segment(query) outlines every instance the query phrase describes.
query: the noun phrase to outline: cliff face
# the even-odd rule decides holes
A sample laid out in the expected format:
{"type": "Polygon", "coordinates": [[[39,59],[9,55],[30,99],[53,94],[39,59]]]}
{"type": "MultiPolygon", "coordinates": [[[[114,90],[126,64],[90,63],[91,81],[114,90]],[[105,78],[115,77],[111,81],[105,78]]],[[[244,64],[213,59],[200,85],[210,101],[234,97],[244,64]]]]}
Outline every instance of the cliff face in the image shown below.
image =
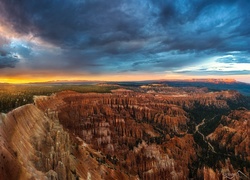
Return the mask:
{"type": "MultiPolygon", "coordinates": [[[[80,94],[69,92],[61,93],[49,98],[39,98],[35,101],[37,106],[47,112],[52,111],[56,111],[61,124],[72,133],[78,136],[93,148],[100,151],[106,156],[100,160],[104,165],[106,160],[110,161],[113,165],[119,167],[123,171],[135,176],[137,175],[141,178],[162,178],[166,177],[171,178],[183,178],[189,175],[188,163],[190,156],[186,157],[186,163],[180,163],[183,157],[179,150],[175,149],[169,149],[167,144],[162,146],[164,142],[170,141],[170,137],[166,137],[166,134],[170,134],[173,138],[175,135],[182,136],[182,148],[189,148],[194,159],[196,158],[193,139],[192,136],[187,135],[187,123],[189,120],[187,113],[181,108],[175,105],[153,102],[154,96],[150,95],[145,97],[145,95],[128,92],[119,92],[111,94],[80,94]],[[171,157],[165,152],[169,151],[171,157]]],[[[168,142],[173,147],[177,144],[168,142]]]]}
{"type": "Polygon", "coordinates": [[[228,116],[222,116],[221,120],[221,124],[217,127],[215,131],[208,136],[208,138],[211,142],[213,144],[221,151],[224,152],[230,152],[230,154],[235,156],[239,159],[250,162],[250,111],[246,109],[241,109],[243,110],[235,110],[231,112],[228,116]]]}
{"type": "Polygon", "coordinates": [[[0,135],[0,175],[1,173],[0,179],[6,180],[7,179],[76,179],[81,178],[86,179],[91,177],[94,179],[107,179],[107,176],[114,179],[121,178],[128,178],[128,176],[120,171],[116,171],[103,165],[98,162],[98,158],[102,158],[102,155],[87,145],[80,139],[65,131],[59,122],[55,113],[45,114],[34,105],[26,105],[15,110],[7,114],[7,116],[1,118],[0,135]]]}
{"type": "Polygon", "coordinates": [[[98,94],[92,93],[86,94],[82,94],[71,92],[62,92],[46,99],[36,99],[37,106],[45,111],[52,110],[57,111],[60,122],[65,128],[74,133],[96,150],[100,150],[113,165],[121,168],[126,172],[133,175],[139,175],[139,177],[144,179],[151,178],[162,178],[167,177],[170,179],[192,177],[194,173],[190,172],[193,163],[198,161],[197,153],[199,153],[200,148],[194,140],[192,135],[188,133],[191,127],[189,127],[190,119],[188,111],[200,107],[219,109],[229,109],[228,100],[235,101],[239,95],[238,93],[229,91],[210,93],[203,92],[195,96],[191,93],[186,93],[181,96],[177,94],[165,94],[137,92],[117,90],[110,94],[98,94]]]}
{"type": "Polygon", "coordinates": [[[2,120],[1,128],[0,132],[1,144],[1,170],[0,170],[3,175],[1,178],[6,179],[17,179],[17,177],[29,178],[32,177],[40,178],[44,176],[32,165],[32,159],[36,157],[35,152],[35,147],[32,146],[32,137],[35,138],[42,136],[46,132],[44,125],[46,123],[47,119],[42,112],[35,107],[36,106],[28,105],[21,108],[19,108],[6,115],[2,120]]]}
{"type": "MultiPolygon", "coordinates": [[[[196,95],[189,89],[185,91],[181,90],[182,94],[178,93],[168,93],[169,88],[162,89],[160,94],[155,86],[153,92],[145,86],[141,93],[122,89],[106,94],[91,93],[83,94],[70,91],[66,91],[49,96],[34,97],[35,105],[27,105],[0,116],[0,169],[1,179],[79,179],[182,179],[193,178],[218,179],[222,177],[221,167],[230,167],[233,173],[237,170],[230,161],[220,160],[220,168],[209,167],[200,160],[203,149],[194,138],[195,128],[190,112],[199,106],[214,109],[230,109],[229,101],[237,101],[239,93],[226,91],[210,93],[203,89],[199,90],[200,94],[196,95]]],[[[249,161],[249,145],[248,128],[243,126],[249,126],[249,113],[246,109],[241,112],[236,111],[232,114],[222,117],[221,125],[211,134],[207,138],[215,147],[217,142],[221,142],[220,147],[231,153],[232,148],[235,156],[240,156],[244,162],[249,161]],[[235,130],[233,136],[228,133],[222,133],[224,126],[235,130]],[[228,136],[233,137],[232,142],[228,142],[228,136]]],[[[203,120],[197,118],[197,123],[203,120]]]]}

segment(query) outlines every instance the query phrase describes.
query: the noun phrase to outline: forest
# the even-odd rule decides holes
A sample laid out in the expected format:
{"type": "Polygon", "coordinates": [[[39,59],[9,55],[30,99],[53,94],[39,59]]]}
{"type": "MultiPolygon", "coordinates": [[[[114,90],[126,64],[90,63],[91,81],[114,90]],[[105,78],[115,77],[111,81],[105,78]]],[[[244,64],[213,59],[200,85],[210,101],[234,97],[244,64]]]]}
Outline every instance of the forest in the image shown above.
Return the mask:
{"type": "Polygon", "coordinates": [[[94,92],[101,93],[108,93],[112,91],[110,90],[117,88],[117,86],[110,86],[88,85],[67,85],[61,84],[57,85],[51,84],[53,85],[41,84],[0,84],[0,112],[5,113],[6,113],[18,107],[26,104],[33,103],[33,96],[36,95],[48,95],[48,96],[54,93],[67,90],[70,90],[82,93],[94,92]]]}

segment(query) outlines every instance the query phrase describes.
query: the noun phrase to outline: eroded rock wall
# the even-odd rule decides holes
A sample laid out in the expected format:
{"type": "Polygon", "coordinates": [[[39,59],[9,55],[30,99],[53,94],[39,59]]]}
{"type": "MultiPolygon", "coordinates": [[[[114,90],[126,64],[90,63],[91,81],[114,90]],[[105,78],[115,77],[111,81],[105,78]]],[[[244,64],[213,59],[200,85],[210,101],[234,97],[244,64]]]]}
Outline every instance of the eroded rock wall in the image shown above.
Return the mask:
{"type": "Polygon", "coordinates": [[[0,133],[0,180],[35,179],[58,179],[62,180],[71,179],[120,179],[134,179],[137,177],[130,177],[122,172],[103,164],[99,162],[99,159],[103,159],[103,156],[94,149],[90,148],[84,141],[68,132],[64,130],[63,126],[59,122],[56,111],[47,111],[46,114],[33,105],[26,105],[10,112],[5,116],[1,116],[0,133]]]}
{"type": "MultiPolygon", "coordinates": [[[[235,92],[227,91],[209,93],[202,91],[198,94],[183,92],[185,94],[171,93],[165,93],[169,88],[160,93],[150,92],[137,92],[121,89],[105,94],[92,93],[82,94],[70,91],[66,91],[49,96],[34,97],[34,105],[28,105],[15,109],[6,115],[0,114],[0,179],[121,179],[185,179],[189,178],[220,179],[228,172],[233,174],[238,171],[230,160],[230,156],[239,157],[242,162],[249,162],[249,111],[245,109],[234,111],[229,115],[222,117],[221,123],[216,130],[205,138],[215,147],[214,151],[206,153],[215,157],[218,150],[229,152],[229,154],[221,154],[225,159],[217,160],[214,167],[199,162],[204,151],[194,139],[195,128],[193,120],[190,116],[190,111],[198,107],[222,110],[231,108],[229,102],[237,101],[239,94],[235,92]]],[[[243,173],[247,174],[248,169],[244,168],[243,173]]],[[[197,123],[203,120],[198,118],[197,123]]]]}

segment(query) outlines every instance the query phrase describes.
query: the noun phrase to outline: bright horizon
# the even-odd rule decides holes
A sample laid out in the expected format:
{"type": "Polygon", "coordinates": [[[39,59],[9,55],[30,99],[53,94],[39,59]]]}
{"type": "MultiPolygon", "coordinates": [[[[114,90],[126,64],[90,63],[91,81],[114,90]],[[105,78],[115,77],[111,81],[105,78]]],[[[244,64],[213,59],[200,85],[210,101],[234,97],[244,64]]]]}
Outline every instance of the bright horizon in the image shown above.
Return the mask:
{"type": "Polygon", "coordinates": [[[27,78],[19,79],[14,78],[8,79],[0,79],[0,83],[18,84],[33,83],[51,82],[62,81],[74,82],[75,81],[95,81],[114,82],[123,82],[130,81],[134,82],[139,81],[162,80],[177,81],[181,81],[194,80],[192,79],[198,80],[202,80],[207,79],[205,80],[213,79],[211,80],[217,79],[228,81],[234,80],[238,82],[241,82],[250,84],[249,78],[247,76],[246,78],[240,77],[235,79],[235,78],[230,76],[228,77],[212,77],[214,76],[206,77],[196,77],[198,76],[192,77],[181,77],[173,76],[172,78],[166,77],[165,78],[162,76],[152,78],[152,76],[147,78],[144,77],[146,77],[144,74],[144,76],[133,78],[131,76],[117,77],[113,78],[109,77],[99,78],[87,78],[83,79],[79,77],[79,78],[73,77],[75,78],[69,78],[65,77],[54,79],[56,78],[45,78],[31,79],[27,78]]]}
{"type": "Polygon", "coordinates": [[[250,12],[250,1],[223,1],[219,2],[214,0],[204,1],[195,1],[179,0],[171,2],[163,1],[143,0],[133,1],[129,0],[107,1],[98,0],[94,1],[76,1],[66,0],[58,4],[56,0],[46,1],[36,1],[0,0],[0,83],[24,83],[62,80],[117,81],[134,81],[168,79],[205,79],[209,78],[220,79],[234,79],[241,82],[250,83],[250,34],[250,12]]]}

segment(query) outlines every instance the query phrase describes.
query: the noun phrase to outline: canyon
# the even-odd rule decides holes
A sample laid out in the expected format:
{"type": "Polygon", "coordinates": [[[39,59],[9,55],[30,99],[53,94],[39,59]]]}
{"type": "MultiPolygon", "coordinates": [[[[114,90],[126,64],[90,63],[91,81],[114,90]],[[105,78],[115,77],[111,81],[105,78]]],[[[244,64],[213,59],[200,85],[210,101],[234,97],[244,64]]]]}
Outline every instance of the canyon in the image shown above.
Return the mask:
{"type": "Polygon", "coordinates": [[[121,87],[109,93],[78,93],[74,91],[62,91],[49,96],[34,96],[34,103],[25,105],[0,116],[0,180],[11,179],[220,179],[224,178],[229,174],[235,174],[235,178],[249,177],[250,167],[250,146],[249,137],[250,119],[249,100],[236,91],[211,91],[206,88],[182,87],[174,87],[158,84],[149,84],[138,87],[121,87]]]}

